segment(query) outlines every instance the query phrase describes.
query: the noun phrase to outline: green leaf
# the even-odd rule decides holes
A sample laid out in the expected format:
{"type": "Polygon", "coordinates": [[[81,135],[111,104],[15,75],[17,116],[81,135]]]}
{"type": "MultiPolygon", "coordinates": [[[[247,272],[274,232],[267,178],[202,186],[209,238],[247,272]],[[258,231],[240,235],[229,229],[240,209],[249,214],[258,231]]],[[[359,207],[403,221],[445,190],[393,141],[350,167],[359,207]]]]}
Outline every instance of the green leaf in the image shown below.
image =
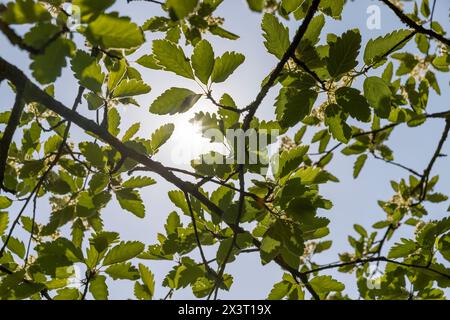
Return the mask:
{"type": "Polygon", "coordinates": [[[133,137],[140,129],[140,123],[135,123],[127,130],[122,138],[122,142],[126,142],[133,138],[133,137]]]}
{"type": "Polygon", "coordinates": [[[341,37],[338,37],[336,41],[330,44],[329,55],[327,59],[327,68],[330,74],[333,78],[337,78],[355,68],[358,64],[357,59],[361,45],[361,36],[358,30],[350,30],[344,33],[343,33],[341,37]]]}
{"type": "Polygon", "coordinates": [[[116,192],[116,197],[121,207],[126,210],[132,213],[140,218],[145,218],[145,207],[141,198],[138,192],[134,190],[130,189],[123,189],[116,192]]]}
{"type": "Polygon", "coordinates": [[[448,261],[450,261],[450,233],[448,233],[440,237],[438,242],[437,247],[442,256],[448,261]]]}
{"type": "Polygon", "coordinates": [[[321,184],[325,183],[329,181],[338,182],[339,180],[328,172],[317,167],[302,167],[301,169],[297,171],[295,175],[291,178],[295,178],[297,177],[301,179],[302,184],[306,185],[315,184],[321,184]]]}
{"type": "MultiPolygon", "coordinates": [[[[26,251],[24,243],[16,238],[12,237],[10,237],[8,243],[7,242],[7,247],[10,251],[14,253],[18,256],[23,259],[25,256],[26,251]]],[[[6,238],[4,235],[2,238],[3,242],[5,242],[6,238]]]]}
{"type": "Polygon", "coordinates": [[[120,134],[120,126],[121,118],[119,113],[115,107],[113,107],[108,109],[108,130],[112,135],[116,136],[120,134]]]}
{"type": "Polygon", "coordinates": [[[108,267],[105,271],[109,276],[115,280],[121,279],[122,280],[135,280],[139,279],[139,273],[137,269],[133,266],[132,266],[130,262],[126,262],[128,263],[120,263],[114,264],[108,267]]]}
{"type": "Polygon", "coordinates": [[[58,295],[57,294],[54,298],[54,300],[79,300],[81,296],[81,294],[78,289],[74,288],[65,288],[57,291],[58,295]]]}
{"type": "Polygon", "coordinates": [[[32,0],[15,0],[17,1],[7,3],[6,10],[0,15],[3,21],[8,24],[23,24],[34,23],[36,22],[50,20],[51,16],[49,12],[43,5],[32,0]]]}
{"type": "Polygon", "coordinates": [[[54,135],[50,137],[49,137],[45,143],[44,146],[44,152],[45,154],[49,154],[56,151],[59,147],[62,140],[62,138],[58,135],[54,135]]]}
{"type": "Polygon", "coordinates": [[[303,2],[303,0],[282,0],[281,4],[284,9],[287,13],[290,13],[296,10],[303,2]]]}
{"type": "Polygon", "coordinates": [[[143,251],[145,247],[143,243],[136,241],[131,241],[127,242],[122,242],[114,247],[107,253],[103,262],[103,266],[106,266],[115,264],[125,262],[137,256],[143,251]]]}
{"type": "Polygon", "coordinates": [[[31,63],[30,68],[32,71],[33,77],[42,84],[46,84],[53,83],[61,74],[62,69],[66,66],[66,59],[70,54],[72,50],[73,46],[73,42],[69,40],[63,38],[59,38],[47,46],[44,53],[34,57],[34,61],[31,63]]]}
{"type": "Polygon", "coordinates": [[[192,58],[192,65],[194,69],[196,77],[200,79],[202,83],[207,84],[210,77],[212,73],[214,66],[214,52],[212,47],[210,43],[206,40],[202,40],[195,46],[192,58]]]}
{"type": "Polygon", "coordinates": [[[212,82],[217,83],[223,82],[228,79],[228,78],[245,60],[245,56],[241,54],[233,52],[226,52],[220,57],[216,58],[211,78],[212,82]]]}
{"type": "Polygon", "coordinates": [[[365,164],[368,157],[366,154],[362,154],[364,155],[360,155],[355,162],[353,172],[353,176],[355,179],[358,178],[359,175],[361,171],[365,164]]]}
{"type": "Polygon", "coordinates": [[[158,60],[157,60],[154,55],[143,55],[143,56],[139,58],[136,62],[137,63],[144,67],[156,70],[159,70],[164,69],[158,64],[158,60]]]}
{"type": "Polygon", "coordinates": [[[104,80],[105,76],[102,72],[99,64],[96,59],[84,51],[78,50],[72,60],[72,69],[75,73],[75,77],[79,80],[79,84],[84,87],[97,93],[101,92],[102,85],[104,80]]]}
{"type": "Polygon", "coordinates": [[[37,48],[43,48],[43,44],[47,43],[52,37],[56,36],[56,34],[60,32],[60,28],[56,25],[55,25],[50,22],[42,22],[34,25],[24,36],[24,43],[32,47],[37,48]]]}
{"type": "Polygon", "coordinates": [[[119,60],[115,59],[117,60],[113,60],[109,63],[106,63],[107,70],[109,71],[107,87],[108,91],[111,92],[116,88],[119,83],[124,77],[125,76],[127,71],[128,71],[127,63],[124,58],[119,60]]]}
{"type": "Polygon", "coordinates": [[[354,224],[354,226],[353,226],[356,232],[357,232],[363,237],[367,238],[368,236],[367,231],[362,226],[358,224],[354,224]]]}
{"type": "Polygon", "coordinates": [[[175,212],[170,213],[167,219],[167,223],[164,226],[168,236],[169,235],[172,234],[176,232],[177,228],[181,226],[180,218],[178,214],[174,211],[175,212]]]}
{"type": "Polygon", "coordinates": [[[193,12],[196,8],[198,4],[198,0],[167,0],[167,5],[169,9],[173,11],[178,19],[182,19],[184,18],[193,12]]]}
{"type": "Polygon", "coordinates": [[[13,201],[6,196],[0,196],[0,209],[5,209],[11,206],[12,202],[13,201]]]}
{"type": "Polygon", "coordinates": [[[150,92],[151,90],[150,86],[146,84],[141,80],[131,79],[132,80],[124,79],[118,84],[112,95],[113,98],[130,97],[145,94],[150,92]]]}
{"type": "Polygon", "coordinates": [[[282,281],[280,282],[275,284],[272,289],[267,299],[270,300],[280,300],[287,296],[290,291],[292,287],[292,284],[286,281],[282,281]]]}
{"type": "Polygon", "coordinates": [[[134,290],[134,294],[137,299],[140,300],[151,300],[152,298],[152,297],[148,291],[147,287],[146,286],[139,283],[140,282],[135,282],[134,290]]]}
{"type": "Polygon", "coordinates": [[[228,31],[217,25],[213,25],[209,27],[209,32],[212,34],[226,39],[233,40],[239,39],[239,36],[229,31],[228,31]]]}
{"type": "Polygon", "coordinates": [[[3,234],[7,228],[8,226],[9,220],[8,213],[6,212],[0,212],[0,237],[4,235],[3,234]]]}
{"type": "Polygon", "coordinates": [[[154,295],[155,283],[154,276],[150,270],[145,266],[143,264],[139,264],[139,270],[141,277],[142,280],[146,288],[146,290],[149,294],[151,300],[152,299],[154,295]]]}
{"type": "Polygon", "coordinates": [[[183,51],[179,46],[172,42],[167,40],[154,40],[153,43],[153,53],[155,58],[160,66],[165,70],[173,72],[178,75],[191,79],[195,79],[193,71],[190,64],[183,51]]]}
{"type": "Polygon", "coordinates": [[[299,146],[286,151],[282,152],[279,158],[279,167],[276,171],[276,178],[282,178],[289,174],[293,171],[297,169],[303,161],[303,158],[308,150],[309,150],[309,146],[299,146]]]}
{"type": "Polygon", "coordinates": [[[160,147],[166,143],[170,138],[172,135],[175,128],[174,124],[169,123],[169,124],[164,125],[159,128],[152,134],[150,142],[150,145],[152,149],[152,153],[154,154],[158,151],[160,147]]]}
{"type": "Polygon", "coordinates": [[[344,7],[345,0],[322,0],[319,5],[319,9],[326,14],[336,19],[341,19],[341,15],[344,7]]]}
{"type": "Polygon", "coordinates": [[[263,10],[266,0],[247,0],[247,2],[249,6],[250,9],[254,11],[261,12],[263,10]]]}
{"type": "Polygon", "coordinates": [[[96,110],[103,106],[104,106],[105,102],[103,99],[94,93],[92,92],[90,92],[84,95],[84,97],[88,104],[88,109],[91,110],[96,110]]]}
{"type": "Polygon", "coordinates": [[[95,299],[96,300],[108,300],[108,288],[106,284],[106,277],[102,275],[96,275],[94,279],[90,281],[89,286],[89,290],[95,299]]]}
{"type": "Polygon", "coordinates": [[[405,44],[406,46],[407,41],[403,41],[412,34],[410,30],[397,30],[384,36],[373,39],[368,42],[365,49],[364,56],[364,61],[366,65],[370,65],[377,64],[382,61],[384,56],[388,53],[392,53],[396,51],[401,49],[405,44]],[[402,42],[401,46],[398,44],[402,42]]]}
{"type": "Polygon", "coordinates": [[[143,177],[139,176],[137,177],[133,177],[128,180],[122,184],[122,187],[127,188],[140,188],[152,185],[156,183],[157,182],[153,179],[149,177],[143,177]]]}
{"type": "Polygon", "coordinates": [[[389,252],[388,257],[388,258],[392,259],[403,258],[401,257],[406,257],[410,254],[417,250],[416,245],[416,244],[413,240],[401,238],[401,243],[397,243],[392,246],[389,252]]]}
{"type": "Polygon", "coordinates": [[[317,92],[310,90],[298,90],[294,88],[282,88],[276,102],[276,113],[277,119],[282,127],[286,128],[295,126],[299,122],[303,120],[306,116],[310,114],[313,105],[317,98],[317,92]]]}
{"type": "Polygon", "coordinates": [[[384,80],[378,77],[367,77],[364,83],[364,95],[370,105],[374,108],[377,115],[382,118],[388,118],[391,110],[391,103],[392,93],[390,89],[384,80]]]}
{"type": "Polygon", "coordinates": [[[174,87],[166,91],[154,101],[150,107],[150,112],[161,115],[183,113],[187,111],[194,106],[196,102],[200,99],[202,95],[187,89],[174,87]]]}
{"type": "Polygon", "coordinates": [[[344,111],[350,114],[350,116],[364,122],[369,122],[371,118],[371,114],[370,107],[365,98],[361,94],[359,90],[352,88],[347,87],[343,87],[336,90],[336,99],[338,104],[342,107],[344,111]]]}
{"type": "Polygon", "coordinates": [[[79,144],[79,148],[82,153],[88,162],[89,162],[94,166],[98,168],[103,168],[105,164],[105,160],[103,152],[99,145],[95,144],[91,142],[83,142],[79,144]]]}
{"type": "Polygon", "coordinates": [[[105,49],[132,49],[141,46],[145,41],[144,35],[141,29],[134,23],[125,18],[118,17],[111,14],[102,14],[89,24],[85,32],[86,37],[92,44],[100,46],[105,49]]]}
{"type": "Polygon", "coordinates": [[[72,0],[72,4],[80,9],[81,17],[83,22],[88,22],[96,18],[100,14],[114,4],[115,0],[98,0],[94,1],[88,0],[72,0]]]}
{"type": "Polygon", "coordinates": [[[266,13],[263,18],[262,24],[262,28],[264,32],[264,37],[266,40],[264,43],[269,53],[273,54],[280,60],[286,52],[289,47],[290,43],[289,36],[289,32],[288,28],[283,25],[273,14],[266,13]]]}
{"type": "Polygon", "coordinates": [[[335,280],[330,276],[318,276],[310,280],[310,284],[313,288],[319,295],[323,297],[327,295],[328,293],[333,292],[339,292],[344,290],[345,288],[344,284],[340,283],[339,281],[335,280]]]}
{"type": "Polygon", "coordinates": [[[331,104],[327,106],[325,113],[325,122],[328,126],[331,133],[335,139],[343,143],[348,143],[351,137],[352,133],[351,127],[346,123],[346,117],[341,110],[337,104],[331,104]]]}

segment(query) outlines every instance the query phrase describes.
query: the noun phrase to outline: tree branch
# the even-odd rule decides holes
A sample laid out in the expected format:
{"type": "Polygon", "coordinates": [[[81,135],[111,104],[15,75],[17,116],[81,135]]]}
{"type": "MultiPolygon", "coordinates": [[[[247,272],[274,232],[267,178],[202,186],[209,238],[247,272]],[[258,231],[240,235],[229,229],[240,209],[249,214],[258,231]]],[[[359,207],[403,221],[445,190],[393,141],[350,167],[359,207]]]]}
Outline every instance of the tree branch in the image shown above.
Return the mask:
{"type": "Polygon", "coordinates": [[[20,119],[25,105],[23,98],[25,88],[26,88],[24,84],[19,84],[15,86],[17,92],[14,105],[11,112],[9,119],[2,138],[0,142],[0,189],[4,189],[4,184],[3,186],[5,172],[9,149],[14,134],[16,130],[20,123],[20,119]]]}
{"type": "Polygon", "coordinates": [[[197,244],[199,248],[200,253],[203,263],[205,267],[208,272],[212,271],[212,270],[209,266],[208,262],[204,253],[200,239],[197,227],[197,225],[194,213],[192,207],[190,199],[188,194],[186,192],[184,193],[186,201],[187,202],[190,215],[192,224],[194,229],[194,232],[197,244]]]}
{"type": "Polygon", "coordinates": [[[289,47],[278,64],[270,75],[268,80],[263,86],[261,90],[258,94],[254,102],[251,103],[247,108],[249,111],[244,120],[243,126],[243,130],[246,131],[250,126],[250,124],[258,108],[266,96],[278,77],[282,71],[285,65],[288,61],[295,53],[295,51],[307,30],[307,29],[319,6],[320,0],[313,0],[311,5],[305,17],[294,38],[289,47]]]}
{"type": "Polygon", "coordinates": [[[422,26],[418,24],[409,17],[400,9],[391,2],[388,0],[379,0],[388,6],[400,19],[403,23],[407,25],[411,28],[415,30],[416,32],[424,34],[429,36],[447,45],[448,46],[450,46],[450,40],[432,30],[433,29],[427,29],[422,26]]]}
{"type": "Polygon", "coordinates": [[[327,270],[353,265],[360,264],[365,264],[373,262],[385,262],[394,264],[409,268],[424,269],[430,271],[448,279],[450,279],[450,275],[437,270],[433,269],[428,266],[418,265],[406,263],[401,262],[386,258],[387,257],[374,257],[372,258],[362,259],[358,259],[353,261],[341,263],[330,264],[326,265],[310,270],[303,272],[303,274],[311,274],[322,271],[327,270]]]}

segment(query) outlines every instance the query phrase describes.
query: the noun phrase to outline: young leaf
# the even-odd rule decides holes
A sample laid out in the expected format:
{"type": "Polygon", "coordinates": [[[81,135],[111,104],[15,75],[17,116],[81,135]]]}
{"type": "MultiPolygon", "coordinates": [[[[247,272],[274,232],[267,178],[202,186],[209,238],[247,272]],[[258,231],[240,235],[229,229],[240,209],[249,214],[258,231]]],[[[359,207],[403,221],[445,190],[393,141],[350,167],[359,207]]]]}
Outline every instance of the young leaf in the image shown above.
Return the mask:
{"type": "Polygon", "coordinates": [[[197,94],[190,90],[182,88],[171,88],[165,92],[154,101],[150,107],[150,112],[161,115],[183,113],[187,111],[194,106],[197,101],[201,98],[202,94],[197,94]]]}
{"type": "Polygon", "coordinates": [[[143,264],[139,264],[139,270],[141,277],[142,280],[146,288],[146,290],[149,294],[150,295],[150,299],[152,299],[154,295],[155,283],[154,276],[150,270],[145,266],[143,264]]]}
{"type": "Polygon", "coordinates": [[[4,235],[3,234],[7,228],[8,226],[9,220],[8,213],[6,212],[0,212],[0,237],[4,235]]]}
{"type": "Polygon", "coordinates": [[[406,45],[407,41],[405,41],[411,34],[411,30],[397,30],[384,36],[369,40],[366,46],[364,54],[364,61],[366,65],[378,64],[387,53],[392,53],[400,49],[406,45]]]}
{"type": "Polygon", "coordinates": [[[108,288],[106,284],[106,277],[102,275],[96,275],[93,280],[90,281],[89,286],[89,290],[95,299],[96,300],[107,300],[108,298],[109,293],[108,292],[108,288]]]}
{"type": "Polygon", "coordinates": [[[346,117],[341,110],[338,105],[334,104],[330,104],[327,108],[325,112],[325,122],[328,126],[331,133],[335,139],[343,143],[348,143],[351,137],[352,131],[350,126],[346,122],[346,117]]]}
{"type": "Polygon", "coordinates": [[[105,49],[132,49],[141,46],[145,40],[142,30],[134,23],[125,18],[121,18],[111,14],[102,14],[89,24],[85,32],[86,37],[92,44],[97,45],[105,49]]]}
{"type": "Polygon", "coordinates": [[[370,105],[374,108],[377,115],[382,118],[386,118],[389,116],[391,109],[391,103],[392,93],[385,81],[378,77],[367,77],[364,83],[364,95],[370,105]]]}
{"type": "Polygon", "coordinates": [[[303,0],[282,0],[281,4],[284,9],[287,13],[290,13],[294,11],[302,4],[303,0]]]}
{"type": "Polygon", "coordinates": [[[336,90],[336,98],[337,102],[344,110],[346,112],[350,114],[350,116],[364,122],[369,122],[371,117],[370,107],[365,98],[360,94],[359,90],[352,88],[347,87],[343,87],[336,90]]]}
{"type": "Polygon", "coordinates": [[[49,12],[43,5],[32,0],[16,0],[7,4],[6,9],[2,14],[2,19],[5,23],[10,24],[23,24],[34,23],[36,22],[50,20],[51,16],[49,12]]]}
{"type": "Polygon", "coordinates": [[[358,178],[359,175],[368,157],[366,154],[362,154],[364,155],[360,155],[355,162],[354,166],[353,175],[353,176],[355,179],[358,178]]]}
{"type": "Polygon", "coordinates": [[[107,253],[103,262],[103,266],[107,266],[119,263],[125,262],[137,256],[143,251],[145,247],[143,243],[136,241],[131,241],[127,242],[122,242],[114,247],[107,253]]]}
{"type": "Polygon", "coordinates": [[[182,19],[184,18],[194,11],[197,6],[198,2],[198,0],[167,0],[167,5],[170,11],[172,9],[178,19],[182,19]]]}
{"type": "Polygon", "coordinates": [[[133,138],[133,137],[140,129],[140,123],[135,123],[127,130],[122,138],[122,142],[126,142],[133,138]]]}
{"type": "Polygon", "coordinates": [[[217,83],[223,82],[228,79],[228,78],[245,60],[245,56],[241,54],[233,52],[226,52],[220,57],[216,58],[211,78],[212,82],[217,83]]]}
{"type": "Polygon", "coordinates": [[[247,0],[247,2],[249,6],[250,9],[254,11],[261,12],[263,10],[266,0],[247,0]]]}
{"type": "Polygon", "coordinates": [[[344,290],[345,288],[344,284],[340,283],[339,281],[335,280],[330,276],[318,276],[310,280],[310,284],[318,294],[324,297],[325,296],[331,292],[339,292],[344,290]]]}
{"type": "Polygon", "coordinates": [[[111,96],[114,98],[130,97],[145,94],[150,92],[151,88],[141,80],[131,79],[132,80],[123,79],[118,85],[111,96]]]}
{"type": "Polygon", "coordinates": [[[264,43],[269,53],[273,54],[279,59],[281,59],[287,50],[290,44],[288,27],[287,29],[282,23],[280,23],[276,16],[272,14],[266,13],[263,18],[262,24],[262,28],[264,32],[264,37],[266,40],[264,43]]]}
{"type": "Polygon", "coordinates": [[[12,200],[10,199],[6,196],[0,196],[0,209],[5,209],[11,206],[12,204],[12,200]]]}
{"type": "Polygon", "coordinates": [[[103,168],[105,164],[105,159],[102,151],[99,145],[95,144],[91,142],[83,142],[79,144],[79,146],[80,150],[85,157],[87,161],[88,161],[94,166],[98,168],[103,168]]]}
{"type": "Polygon", "coordinates": [[[105,271],[109,276],[115,280],[121,279],[122,280],[135,280],[139,279],[139,273],[137,269],[129,262],[125,263],[117,263],[109,266],[105,271]]]}
{"type": "Polygon", "coordinates": [[[174,124],[168,124],[164,125],[159,128],[152,134],[150,142],[153,154],[157,153],[160,147],[168,141],[172,134],[175,128],[174,124]]]}
{"type": "Polygon", "coordinates": [[[194,69],[196,77],[200,79],[203,84],[207,84],[213,70],[214,66],[214,52],[212,47],[210,43],[206,40],[202,40],[195,46],[194,51],[192,57],[192,65],[194,69]]]}
{"type": "Polygon", "coordinates": [[[132,213],[140,218],[145,218],[145,208],[142,200],[138,192],[134,190],[130,189],[123,189],[116,192],[116,197],[121,207],[126,210],[132,213]]]}
{"type": "Polygon", "coordinates": [[[354,68],[358,65],[357,58],[361,45],[361,36],[358,30],[350,30],[342,34],[342,36],[337,38],[336,42],[330,43],[329,56],[327,59],[327,68],[330,74],[334,78],[339,78],[339,76],[346,73],[354,68]]]}
{"type": "Polygon", "coordinates": [[[84,86],[84,87],[97,93],[101,92],[101,89],[105,76],[102,72],[100,66],[94,57],[92,57],[87,53],[83,51],[78,50],[72,60],[72,69],[75,73],[75,77],[79,80],[80,85],[84,86]]]}
{"type": "Polygon", "coordinates": [[[294,88],[282,88],[276,102],[276,111],[277,119],[282,127],[286,128],[294,126],[299,122],[303,120],[306,116],[310,114],[313,105],[317,98],[317,93],[311,90],[298,90],[294,88]]]}
{"type": "Polygon", "coordinates": [[[155,58],[158,62],[158,64],[166,70],[173,72],[178,75],[191,79],[195,79],[193,71],[190,64],[183,51],[179,46],[167,40],[154,40],[153,43],[153,53],[155,58]]]}
{"type": "Polygon", "coordinates": [[[133,177],[128,180],[122,184],[122,187],[127,188],[140,188],[152,185],[156,183],[157,182],[153,179],[149,177],[143,177],[139,176],[137,177],[133,177]]]}
{"type": "Polygon", "coordinates": [[[48,46],[46,48],[44,53],[40,55],[35,56],[33,61],[30,66],[34,78],[42,84],[47,84],[52,83],[61,75],[62,69],[67,65],[66,59],[70,54],[73,49],[73,42],[69,40],[61,38],[54,41],[48,46]]]}

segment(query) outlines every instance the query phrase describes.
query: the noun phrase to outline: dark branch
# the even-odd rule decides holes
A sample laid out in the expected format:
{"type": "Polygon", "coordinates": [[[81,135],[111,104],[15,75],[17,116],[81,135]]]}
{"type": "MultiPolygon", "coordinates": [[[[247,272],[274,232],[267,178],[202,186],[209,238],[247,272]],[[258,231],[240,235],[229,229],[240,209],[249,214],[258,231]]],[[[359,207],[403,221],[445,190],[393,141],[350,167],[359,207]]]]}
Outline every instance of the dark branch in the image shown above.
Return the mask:
{"type": "Polygon", "coordinates": [[[317,73],[312,70],[302,61],[298,58],[297,57],[294,52],[294,54],[292,57],[293,61],[307,73],[313,77],[320,85],[323,90],[327,91],[327,89],[325,86],[325,81],[322,80],[317,74],[317,73]]]}
{"type": "Polygon", "coordinates": [[[250,124],[257,110],[264,99],[280,74],[283,70],[285,65],[288,61],[295,53],[295,51],[307,30],[307,29],[319,6],[320,0],[313,0],[313,1],[305,17],[294,38],[289,47],[278,64],[270,75],[268,81],[264,85],[261,90],[258,94],[254,102],[251,103],[247,108],[249,111],[244,120],[243,126],[243,130],[246,131],[250,126],[250,124]]]}
{"type": "Polygon", "coordinates": [[[424,34],[429,36],[447,45],[448,46],[450,46],[450,40],[432,30],[433,29],[427,29],[422,26],[418,24],[409,17],[400,9],[388,0],[379,0],[388,6],[400,19],[403,23],[407,25],[411,28],[415,30],[416,32],[424,34]]]}
{"type": "Polygon", "coordinates": [[[23,98],[25,87],[23,84],[18,84],[20,85],[15,87],[17,92],[14,105],[11,112],[9,119],[2,138],[0,142],[0,189],[4,189],[4,185],[3,185],[7,159],[8,157],[9,148],[13,138],[13,136],[19,124],[23,109],[25,105],[23,98]]]}

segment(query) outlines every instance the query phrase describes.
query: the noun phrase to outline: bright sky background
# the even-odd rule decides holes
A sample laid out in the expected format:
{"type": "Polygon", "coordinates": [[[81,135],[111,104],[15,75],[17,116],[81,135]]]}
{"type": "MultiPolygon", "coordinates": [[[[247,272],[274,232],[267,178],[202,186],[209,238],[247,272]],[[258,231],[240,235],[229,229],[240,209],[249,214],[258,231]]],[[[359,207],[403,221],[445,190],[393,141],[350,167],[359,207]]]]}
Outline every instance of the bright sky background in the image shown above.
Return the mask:
{"type": "MultiPolygon", "coordinates": [[[[329,239],[333,240],[332,249],[316,257],[319,263],[337,262],[339,253],[348,249],[347,235],[355,233],[352,226],[356,222],[370,229],[373,223],[386,217],[377,204],[377,200],[388,200],[392,195],[389,180],[409,177],[407,173],[374,159],[370,158],[358,180],[353,180],[352,175],[354,157],[348,158],[337,153],[328,169],[341,180],[340,184],[329,184],[321,187],[321,194],[334,202],[334,209],[322,213],[331,220],[329,239]]],[[[260,25],[262,16],[249,10],[244,0],[225,0],[215,15],[225,17],[225,28],[240,35],[240,40],[232,41],[208,35],[207,39],[213,44],[217,56],[228,50],[244,53],[247,60],[228,81],[213,87],[213,95],[218,98],[225,92],[231,94],[240,107],[245,106],[254,99],[259,90],[261,82],[277,63],[276,59],[265,51],[260,25]]],[[[174,122],[177,128],[173,140],[162,148],[156,159],[170,165],[189,168],[187,164],[172,163],[171,154],[174,147],[181,144],[196,143],[195,133],[185,125],[196,111],[215,111],[214,107],[207,100],[201,100],[194,109],[187,114],[173,118],[169,116],[156,116],[149,113],[148,108],[153,100],[167,89],[174,86],[183,87],[199,92],[198,86],[193,82],[169,73],[140,68],[145,81],[152,87],[151,93],[138,99],[142,107],[119,107],[122,117],[121,129],[126,130],[132,123],[141,122],[140,137],[147,137],[162,124],[174,122]]],[[[167,215],[175,209],[167,196],[167,192],[176,188],[151,174],[159,183],[141,191],[147,210],[146,218],[141,220],[121,209],[115,200],[103,211],[105,230],[120,232],[122,240],[138,240],[148,244],[155,244],[157,232],[162,231],[167,215]]],[[[361,32],[364,44],[370,39],[404,27],[393,13],[377,1],[359,0],[354,2],[348,2],[345,7],[342,21],[329,20],[322,34],[322,40],[328,32],[339,34],[351,28],[358,28],[361,32]],[[366,26],[367,6],[378,3],[382,10],[381,30],[369,30],[366,26]]],[[[274,262],[266,266],[261,266],[258,254],[243,254],[234,262],[228,265],[226,271],[234,276],[234,284],[230,292],[220,292],[219,298],[242,299],[259,299],[266,298],[274,283],[280,281],[283,272],[274,262]]],[[[392,135],[388,145],[394,150],[395,160],[421,172],[428,163],[443,129],[444,120],[430,120],[423,126],[411,129],[401,125],[392,135]]],[[[127,4],[125,0],[118,0],[113,9],[141,24],[149,17],[164,14],[158,5],[142,2],[127,4]]],[[[56,82],[56,97],[69,107],[75,97],[77,86],[70,69],[66,68],[62,77],[56,82]]],[[[28,55],[11,46],[4,36],[0,34],[1,57],[17,65],[30,76],[28,55]]],[[[439,79],[443,96],[438,96],[430,90],[429,112],[436,112],[448,109],[448,85],[450,77],[441,73],[439,79]]],[[[174,264],[155,261],[143,261],[155,274],[157,282],[156,298],[164,297],[169,289],[161,287],[162,280],[174,264]]],[[[447,194],[450,189],[449,159],[440,158],[433,173],[439,172],[441,178],[436,190],[447,194]]],[[[117,281],[110,285],[110,298],[122,299],[132,297],[133,281],[117,281]]],[[[259,109],[257,116],[266,119],[274,119],[274,99],[279,90],[273,88],[259,109]]],[[[448,15],[448,1],[438,0],[434,19],[441,23],[445,30],[450,30],[448,15]]],[[[3,83],[0,88],[0,112],[10,109],[13,102],[10,90],[3,83]]],[[[333,275],[345,284],[352,297],[358,297],[354,276],[343,275],[331,271],[333,275]]],[[[433,219],[438,219],[447,215],[448,202],[442,205],[427,205],[433,219]]],[[[49,207],[44,198],[38,202],[38,222],[44,223],[48,221],[49,207]]],[[[193,298],[190,288],[175,293],[174,298],[193,298]]],[[[147,42],[138,52],[137,57],[151,52],[151,42],[147,42]]],[[[396,234],[396,239],[414,231],[411,227],[405,226],[396,234]]],[[[72,138],[77,140],[84,136],[78,128],[72,130],[72,138]]],[[[288,23],[292,37],[299,23],[293,20],[288,23]]],[[[79,110],[91,118],[95,116],[88,112],[84,104],[79,110]]],[[[10,212],[11,220],[19,210],[15,204],[10,212]]],[[[446,143],[443,153],[450,154],[450,142],[446,143]]],[[[208,258],[214,258],[215,250],[207,250],[208,258]]],[[[146,39],[161,38],[162,34],[152,35],[146,39]]],[[[184,50],[190,53],[191,47],[184,50]]],[[[25,235],[18,231],[19,236],[25,235]]],[[[194,255],[198,257],[197,249],[194,255]]]]}

